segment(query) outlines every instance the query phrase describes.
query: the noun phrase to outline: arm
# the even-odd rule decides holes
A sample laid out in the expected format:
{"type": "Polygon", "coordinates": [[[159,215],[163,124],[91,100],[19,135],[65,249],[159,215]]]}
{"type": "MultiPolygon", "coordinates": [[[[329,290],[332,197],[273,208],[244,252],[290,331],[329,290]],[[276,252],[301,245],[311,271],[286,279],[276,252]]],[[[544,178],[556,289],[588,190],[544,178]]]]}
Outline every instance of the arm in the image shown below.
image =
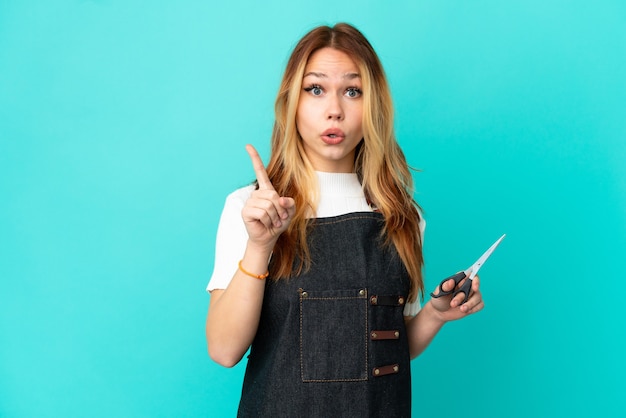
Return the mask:
{"type": "MultiPolygon", "coordinates": [[[[209,354],[212,359],[223,366],[231,367],[239,362],[252,342],[258,326],[265,286],[264,280],[260,280],[244,274],[241,270],[237,270],[227,288],[223,290],[217,289],[212,291],[209,306],[206,323],[206,335],[209,354]]],[[[270,252],[255,248],[249,241],[241,263],[247,271],[262,273],[267,271],[270,252]]]]}
{"type": "MultiPolygon", "coordinates": [[[[411,359],[415,358],[423,352],[443,326],[447,322],[459,319],[480,311],[485,306],[479,288],[480,283],[477,275],[472,282],[472,292],[468,300],[465,304],[459,305],[463,298],[462,294],[457,295],[454,299],[449,296],[430,299],[415,317],[405,317],[411,359]]],[[[444,284],[444,291],[451,290],[454,286],[454,281],[450,280],[444,284]]],[[[436,293],[440,290],[437,288],[436,293]]]]}
{"type": "MultiPolygon", "coordinates": [[[[252,342],[257,331],[264,294],[265,282],[250,276],[233,266],[234,275],[225,290],[212,290],[206,322],[206,335],[209,355],[213,360],[227,367],[231,367],[238,363],[252,342]]],[[[248,235],[248,240],[241,264],[246,271],[261,275],[267,271],[269,257],[280,234],[286,230],[295,212],[294,199],[279,196],[271,184],[259,155],[253,147],[247,146],[251,158],[260,188],[253,192],[242,210],[242,216],[248,235]]]]}

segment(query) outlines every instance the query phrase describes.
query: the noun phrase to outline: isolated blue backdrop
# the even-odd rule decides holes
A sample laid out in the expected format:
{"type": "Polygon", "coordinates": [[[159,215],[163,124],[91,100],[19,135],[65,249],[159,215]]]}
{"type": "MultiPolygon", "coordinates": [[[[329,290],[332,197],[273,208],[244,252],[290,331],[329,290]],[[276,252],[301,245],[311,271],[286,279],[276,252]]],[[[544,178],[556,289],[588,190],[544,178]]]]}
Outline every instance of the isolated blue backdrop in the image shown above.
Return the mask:
{"type": "Polygon", "coordinates": [[[626,328],[621,277],[626,268],[626,7],[624,1],[378,1],[229,1],[0,1],[0,417],[177,417],[234,416],[245,364],[226,370],[208,360],[203,327],[209,296],[203,292],[212,270],[215,231],[225,195],[254,178],[243,144],[254,143],[267,161],[274,98],[287,56],[297,39],[317,24],[349,21],[361,29],[379,52],[396,98],[398,137],[416,173],[417,196],[429,221],[426,237],[427,288],[470,263],[503,232],[508,236],[481,273],[486,309],[480,314],[446,327],[425,354],[413,362],[415,416],[458,414],[468,417],[625,416],[626,328]]]}

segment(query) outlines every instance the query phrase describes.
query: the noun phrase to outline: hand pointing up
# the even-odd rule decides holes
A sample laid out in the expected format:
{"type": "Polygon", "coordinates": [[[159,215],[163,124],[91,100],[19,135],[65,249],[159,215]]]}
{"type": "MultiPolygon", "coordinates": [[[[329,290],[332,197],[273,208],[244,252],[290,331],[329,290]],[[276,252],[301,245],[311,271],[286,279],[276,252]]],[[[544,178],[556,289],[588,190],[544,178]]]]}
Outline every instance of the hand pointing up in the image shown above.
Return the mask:
{"type": "Polygon", "coordinates": [[[292,198],[279,196],[271,183],[264,165],[256,149],[251,145],[247,145],[246,149],[251,159],[259,188],[253,192],[242,210],[242,215],[248,234],[250,242],[267,249],[271,250],[282,232],[288,228],[295,212],[295,202],[292,198]]]}

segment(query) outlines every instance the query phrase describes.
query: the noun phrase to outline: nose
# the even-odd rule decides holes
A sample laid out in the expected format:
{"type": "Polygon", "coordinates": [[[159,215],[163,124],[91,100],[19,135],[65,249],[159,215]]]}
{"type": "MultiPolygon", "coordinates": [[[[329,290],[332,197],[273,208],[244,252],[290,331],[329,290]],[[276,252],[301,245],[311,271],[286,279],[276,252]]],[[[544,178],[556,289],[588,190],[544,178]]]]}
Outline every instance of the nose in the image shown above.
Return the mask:
{"type": "Polygon", "coordinates": [[[341,104],[341,99],[334,95],[329,95],[328,103],[327,116],[327,120],[342,120],[344,117],[344,113],[341,104]]]}

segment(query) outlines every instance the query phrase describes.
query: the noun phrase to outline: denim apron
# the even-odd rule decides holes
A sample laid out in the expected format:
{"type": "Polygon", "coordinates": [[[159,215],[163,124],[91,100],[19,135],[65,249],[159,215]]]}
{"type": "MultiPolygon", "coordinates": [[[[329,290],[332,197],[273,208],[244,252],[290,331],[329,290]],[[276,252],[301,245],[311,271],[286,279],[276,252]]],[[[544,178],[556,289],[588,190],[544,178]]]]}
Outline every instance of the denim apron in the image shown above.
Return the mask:
{"type": "Polygon", "coordinates": [[[385,222],[381,214],[373,212],[360,212],[313,220],[308,234],[312,260],[311,268],[300,275],[284,280],[267,280],[259,327],[250,351],[238,413],[239,417],[411,417],[411,384],[409,351],[403,316],[403,311],[410,286],[410,278],[393,245],[385,245],[381,232],[385,222]]]}

